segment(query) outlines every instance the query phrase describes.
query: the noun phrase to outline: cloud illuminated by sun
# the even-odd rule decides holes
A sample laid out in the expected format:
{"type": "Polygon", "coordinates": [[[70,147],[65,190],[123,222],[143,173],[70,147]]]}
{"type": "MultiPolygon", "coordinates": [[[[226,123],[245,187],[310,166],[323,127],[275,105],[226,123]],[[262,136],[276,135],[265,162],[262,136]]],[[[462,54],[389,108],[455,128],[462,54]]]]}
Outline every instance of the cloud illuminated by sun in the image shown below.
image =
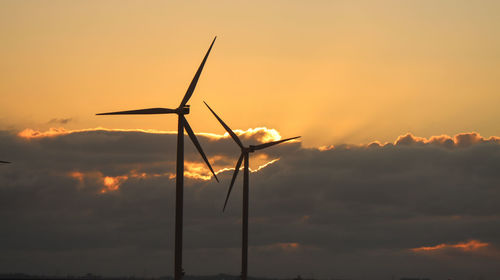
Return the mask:
{"type": "Polygon", "coordinates": [[[79,181],[79,182],[83,182],[84,176],[85,175],[81,172],[77,171],[72,171],[74,172],[70,172],[68,175],[73,178],[79,181]]]}
{"type": "MultiPolygon", "coordinates": [[[[184,177],[206,181],[211,180],[212,176],[211,172],[210,171],[206,166],[205,168],[205,163],[199,162],[193,162],[185,161],[184,164],[184,177]]],[[[175,173],[170,173],[169,175],[169,179],[173,179],[177,176],[176,175],[175,173]]]]}
{"type": "Polygon", "coordinates": [[[302,248],[301,244],[297,242],[279,242],[277,243],[270,244],[268,245],[254,246],[254,248],[260,251],[279,251],[286,252],[288,253],[297,251],[302,248]]]}
{"type": "Polygon", "coordinates": [[[433,246],[426,246],[415,248],[410,249],[411,251],[416,252],[420,252],[437,251],[447,249],[455,249],[463,251],[474,251],[490,246],[490,244],[485,242],[480,242],[482,241],[472,239],[472,240],[467,241],[454,244],[448,244],[444,243],[433,246]]]}
{"type": "MultiPolygon", "coordinates": [[[[105,175],[99,171],[88,171],[90,172],[74,171],[68,172],[66,175],[78,181],[78,188],[84,187],[86,178],[99,182],[102,186],[99,192],[103,194],[111,192],[118,191],[123,183],[131,179],[145,179],[157,177],[166,177],[169,179],[175,179],[176,175],[174,172],[156,173],[152,173],[140,172],[133,168],[131,171],[125,174],[114,176],[105,175]]],[[[185,162],[184,177],[192,179],[206,181],[212,180],[213,175],[203,162],[185,162]]],[[[254,170],[250,169],[251,172],[257,172],[274,163],[280,159],[278,158],[266,162],[254,170]]],[[[235,170],[233,168],[223,168],[214,172],[217,174],[227,171],[235,170]]]]}
{"type": "Polygon", "coordinates": [[[101,193],[106,193],[110,191],[114,191],[118,190],[121,184],[128,179],[128,176],[124,175],[122,176],[114,176],[116,177],[109,176],[105,176],[103,179],[104,188],[101,189],[101,193]]]}
{"type": "Polygon", "coordinates": [[[469,132],[467,133],[460,133],[453,136],[446,135],[432,136],[429,138],[418,137],[408,133],[404,135],[399,136],[393,145],[423,144],[434,144],[447,147],[467,147],[474,144],[481,143],[489,142],[498,143],[500,142],[500,137],[492,136],[488,138],[482,137],[479,133],[475,132],[469,132]]]}
{"type": "Polygon", "coordinates": [[[99,183],[103,186],[102,187],[99,192],[102,193],[106,193],[114,191],[117,191],[124,182],[130,178],[128,177],[134,177],[133,175],[105,176],[102,172],[96,171],[83,172],[79,171],[71,171],[66,175],[78,181],[79,185],[78,186],[79,188],[84,187],[85,183],[85,179],[90,179],[99,183]]]}
{"type": "Polygon", "coordinates": [[[121,132],[138,132],[156,134],[176,134],[176,131],[166,131],[151,129],[110,129],[101,127],[84,129],[72,130],[67,130],[61,127],[59,128],[55,128],[53,127],[46,131],[42,131],[36,130],[29,128],[24,129],[17,134],[19,137],[27,139],[39,138],[54,137],[62,136],[75,133],[87,132],[98,131],[121,132]]]}
{"type": "MultiPolygon", "coordinates": [[[[22,138],[27,139],[31,139],[62,136],[75,133],[98,131],[119,132],[138,132],[154,134],[177,134],[177,131],[168,131],[152,129],[112,129],[100,127],[94,128],[72,130],[68,130],[62,127],[57,128],[53,127],[46,131],[41,131],[27,128],[19,132],[17,135],[22,138]]],[[[259,127],[255,128],[250,128],[246,130],[237,129],[233,131],[238,135],[244,137],[255,137],[258,141],[263,142],[276,141],[282,138],[277,130],[264,127],[259,127]]],[[[227,132],[223,135],[211,133],[196,133],[197,135],[201,135],[214,140],[231,137],[227,132]]]]}
{"type": "Polygon", "coordinates": [[[326,151],[334,149],[336,147],[333,145],[328,145],[324,146],[321,146],[317,148],[320,151],[326,151]]]}
{"type": "Polygon", "coordinates": [[[445,135],[432,136],[428,138],[415,136],[410,133],[398,136],[395,141],[391,143],[389,142],[382,143],[376,140],[366,144],[342,144],[337,147],[333,145],[328,145],[317,147],[316,149],[323,152],[336,149],[336,148],[341,147],[344,149],[361,148],[373,148],[389,146],[399,146],[422,145],[433,145],[448,148],[465,148],[477,144],[485,143],[500,144],[500,136],[483,137],[478,132],[466,132],[464,133],[460,133],[453,136],[445,135]]]}

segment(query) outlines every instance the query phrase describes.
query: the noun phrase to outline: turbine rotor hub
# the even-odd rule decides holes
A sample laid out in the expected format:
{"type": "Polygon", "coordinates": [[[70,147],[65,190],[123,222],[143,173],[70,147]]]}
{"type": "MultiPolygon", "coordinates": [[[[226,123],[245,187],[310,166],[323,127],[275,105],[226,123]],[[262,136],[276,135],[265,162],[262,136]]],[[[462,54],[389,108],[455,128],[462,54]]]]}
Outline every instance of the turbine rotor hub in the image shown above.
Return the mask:
{"type": "Polygon", "coordinates": [[[185,105],[184,107],[180,107],[176,109],[176,113],[179,114],[180,114],[184,115],[189,114],[190,110],[190,105],[185,105]]]}

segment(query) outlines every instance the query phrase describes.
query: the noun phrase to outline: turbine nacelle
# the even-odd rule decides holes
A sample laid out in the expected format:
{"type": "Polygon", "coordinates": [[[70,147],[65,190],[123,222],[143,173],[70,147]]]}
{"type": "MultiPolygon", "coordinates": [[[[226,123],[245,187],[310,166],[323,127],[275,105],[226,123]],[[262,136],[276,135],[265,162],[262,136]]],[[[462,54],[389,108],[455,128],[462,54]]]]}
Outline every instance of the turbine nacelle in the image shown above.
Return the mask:
{"type": "Polygon", "coordinates": [[[248,147],[246,147],[242,148],[242,152],[245,153],[252,153],[256,151],[255,146],[251,145],[248,147]]]}
{"type": "Polygon", "coordinates": [[[185,105],[182,107],[180,107],[175,110],[175,113],[179,115],[186,115],[190,113],[190,105],[185,105]]]}

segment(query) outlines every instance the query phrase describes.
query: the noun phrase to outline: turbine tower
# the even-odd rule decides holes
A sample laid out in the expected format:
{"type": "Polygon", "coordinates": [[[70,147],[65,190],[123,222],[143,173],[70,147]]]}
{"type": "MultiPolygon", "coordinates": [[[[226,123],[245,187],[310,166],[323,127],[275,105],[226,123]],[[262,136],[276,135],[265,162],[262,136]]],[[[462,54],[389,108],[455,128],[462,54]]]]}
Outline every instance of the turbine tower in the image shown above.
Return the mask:
{"type": "Polygon", "coordinates": [[[225,209],[233,186],[243,160],[244,160],[243,194],[242,240],[242,252],[241,275],[241,280],[247,280],[248,270],[247,271],[248,255],[248,220],[249,198],[249,153],[279,144],[291,140],[299,138],[299,136],[257,145],[252,145],[245,147],[237,136],[223,121],[209,106],[205,101],[205,104],[241,149],[241,154],[237,162],[226,198],[224,203],[223,212],[225,209]]]}
{"type": "Polygon", "coordinates": [[[185,117],[190,112],[190,108],[187,104],[194,91],[201,73],[214,43],[216,39],[216,36],[212,42],[191,83],[178,108],[174,109],[162,108],[153,108],[136,110],[113,112],[96,114],[99,115],[126,115],[149,114],[178,114],[177,151],[176,176],[176,201],[175,224],[175,241],[174,280],[180,280],[184,274],[182,267],[182,243],[183,221],[183,187],[184,165],[184,130],[185,130],[206,164],[212,173],[218,183],[218,179],[209,162],[197,138],[185,117]]]}

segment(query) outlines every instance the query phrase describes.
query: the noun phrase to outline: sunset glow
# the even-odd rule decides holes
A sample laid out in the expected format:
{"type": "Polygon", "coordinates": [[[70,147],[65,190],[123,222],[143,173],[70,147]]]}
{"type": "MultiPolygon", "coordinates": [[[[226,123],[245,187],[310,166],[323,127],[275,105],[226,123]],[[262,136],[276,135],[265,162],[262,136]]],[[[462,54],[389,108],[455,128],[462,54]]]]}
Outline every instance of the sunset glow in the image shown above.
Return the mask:
{"type": "Polygon", "coordinates": [[[81,172],[75,171],[71,172],[69,174],[70,177],[77,179],[80,183],[83,182],[84,176],[85,175],[81,172]]]}
{"type": "Polygon", "coordinates": [[[85,129],[69,130],[62,127],[58,128],[51,127],[46,131],[42,131],[36,130],[29,128],[24,129],[17,134],[19,137],[27,139],[32,139],[50,137],[55,137],[62,136],[75,133],[88,132],[99,131],[122,132],[137,132],[159,134],[176,134],[176,131],[165,131],[150,129],[109,129],[101,127],[85,129]]]}
{"type": "Polygon", "coordinates": [[[279,159],[279,158],[275,159],[274,159],[267,162],[257,167],[259,168],[255,169],[250,169],[250,172],[257,172],[266,167],[280,160],[279,159]]]}
{"type": "MultiPolygon", "coordinates": [[[[137,132],[155,134],[177,134],[177,131],[168,131],[152,129],[111,129],[102,127],[83,129],[68,130],[62,127],[56,128],[52,127],[47,130],[43,131],[27,128],[17,133],[17,135],[22,138],[29,139],[33,139],[49,137],[56,137],[76,133],[99,131],[118,132],[137,132]]],[[[277,130],[264,127],[258,127],[256,128],[250,128],[246,130],[234,130],[236,134],[245,137],[251,137],[256,136],[255,138],[260,142],[278,141],[282,138],[277,130]]],[[[229,134],[227,133],[221,135],[212,133],[206,133],[202,132],[197,134],[215,140],[223,138],[230,138],[229,134]]],[[[292,142],[297,142],[301,140],[293,140],[292,142]]]]}
{"type": "Polygon", "coordinates": [[[276,245],[281,248],[285,250],[293,249],[297,249],[299,247],[299,243],[293,242],[289,242],[291,243],[277,243],[276,245]]]}
{"type": "Polygon", "coordinates": [[[114,191],[118,190],[121,184],[128,179],[128,176],[117,176],[113,177],[109,176],[105,176],[103,179],[103,181],[105,188],[101,189],[101,193],[105,193],[110,191],[114,191]]]}
{"type": "Polygon", "coordinates": [[[268,245],[259,246],[255,246],[257,250],[268,251],[276,251],[288,253],[297,252],[301,247],[299,243],[297,242],[278,242],[280,243],[275,243],[268,245]]]}
{"type": "Polygon", "coordinates": [[[36,1],[0,0],[0,212],[0,278],[144,279],[207,280],[371,279],[500,279],[500,34],[500,0],[418,0],[210,1],[156,0],[64,0],[36,1]]]}
{"type": "MultiPolygon", "coordinates": [[[[138,179],[145,179],[155,177],[165,177],[172,180],[175,179],[175,172],[166,172],[162,174],[158,173],[153,173],[149,174],[145,172],[139,172],[136,170],[132,170],[127,174],[116,176],[105,176],[100,172],[94,172],[96,171],[88,172],[73,171],[66,174],[70,177],[78,180],[80,184],[84,184],[85,178],[96,180],[102,182],[103,187],[100,191],[102,194],[118,190],[123,183],[131,178],[138,179]]],[[[199,162],[189,162],[185,161],[185,167],[184,176],[191,179],[205,181],[211,181],[213,176],[203,163],[199,162]]],[[[252,172],[257,172],[274,163],[280,159],[274,159],[265,163],[254,170],[249,170],[252,172]]],[[[234,168],[227,167],[214,171],[217,174],[234,170],[234,168]]]]}
{"type": "Polygon", "coordinates": [[[471,132],[469,133],[462,133],[451,136],[446,135],[432,136],[427,139],[423,137],[419,137],[415,136],[410,133],[398,137],[394,143],[395,145],[415,143],[428,144],[438,144],[443,146],[458,147],[467,147],[473,144],[489,142],[494,143],[500,143],[500,137],[496,136],[492,136],[488,138],[483,137],[476,132],[471,132]]]}
{"type": "Polygon", "coordinates": [[[136,172],[132,171],[130,175],[110,176],[106,176],[101,172],[97,171],[83,172],[77,171],[73,171],[66,174],[70,177],[79,181],[80,187],[85,187],[85,181],[86,179],[101,183],[102,187],[99,191],[102,194],[119,190],[120,186],[127,180],[131,177],[143,177],[143,174],[138,175],[136,172]]]}
{"type": "Polygon", "coordinates": [[[446,249],[456,249],[464,251],[475,251],[485,247],[487,247],[491,244],[484,242],[482,242],[478,240],[471,240],[467,241],[454,244],[448,244],[444,243],[433,246],[427,246],[416,248],[411,249],[411,251],[416,252],[436,251],[446,249]]]}

